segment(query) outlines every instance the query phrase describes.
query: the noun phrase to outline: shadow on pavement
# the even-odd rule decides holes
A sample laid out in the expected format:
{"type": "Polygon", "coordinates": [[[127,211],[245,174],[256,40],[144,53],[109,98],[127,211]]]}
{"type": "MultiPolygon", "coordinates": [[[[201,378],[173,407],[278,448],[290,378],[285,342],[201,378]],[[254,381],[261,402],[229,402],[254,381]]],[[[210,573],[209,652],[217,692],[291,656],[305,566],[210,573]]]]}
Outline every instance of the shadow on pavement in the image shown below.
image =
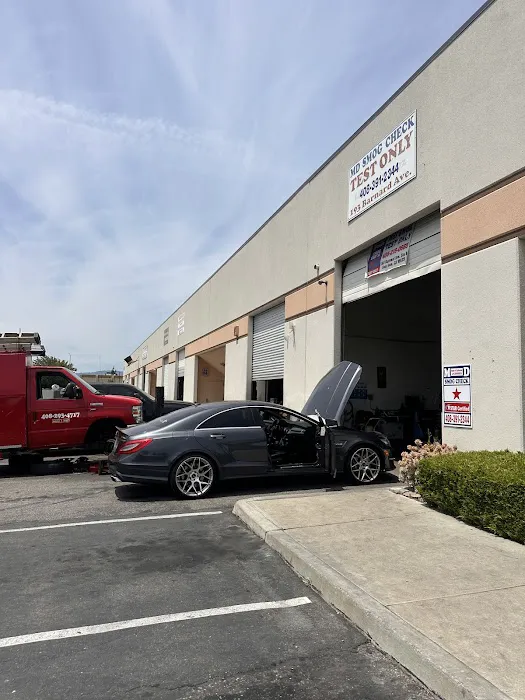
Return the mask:
{"type": "MultiPolygon", "coordinates": [[[[217,498],[232,497],[245,497],[316,490],[320,492],[327,492],[342,491],[353,486],[339,480],[334,481],[322,474],[321,475],[293,476],[280,476],[233,480],[220,483],[211,495],[203,500],[212,501],[217,498]]],[[[176,496],[172,494],[168,487],[134,484],[122,484],[115,487],[115,495],[119,500],[141,502],[176,500],[176,496]]],[[[399,482],[394,473],[384,473],[376,485],[393,485],[399,482]]],[[[359,488],[374,488],[364,486],[359,488]]]]}
{"type": "Polygon", "coordinates": [[[19,469],[8,466],[0,465],[0,479],[43,476],[47,476],[69,474],[79,471],[74,469],[71,465],[58,463],[49,464],[45,462],[44,463],[30,466],[25,469],[19,469]]]}
{"type": "Polygon", "coordinates": [[[167,501],[174,500],[174,497],[171,493],[168,488],[147,485],[133,484],[121,484],[115,487],[115,494],[118,500],[123,501],[145,502],[158,501],[167,501]]]}

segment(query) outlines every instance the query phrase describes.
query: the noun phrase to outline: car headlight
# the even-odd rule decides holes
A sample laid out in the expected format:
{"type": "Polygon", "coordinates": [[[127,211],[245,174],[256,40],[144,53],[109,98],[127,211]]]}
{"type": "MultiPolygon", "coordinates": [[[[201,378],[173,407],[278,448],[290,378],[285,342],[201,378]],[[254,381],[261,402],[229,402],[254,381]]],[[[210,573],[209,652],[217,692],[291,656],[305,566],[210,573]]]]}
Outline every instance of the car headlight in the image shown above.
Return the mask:
{"type": "Polygon", "coordinates": [[[377,433],[378,440],[385,446],[390,448],[391,444],[389,440],[385,435],[381,433],[377,433]]]}

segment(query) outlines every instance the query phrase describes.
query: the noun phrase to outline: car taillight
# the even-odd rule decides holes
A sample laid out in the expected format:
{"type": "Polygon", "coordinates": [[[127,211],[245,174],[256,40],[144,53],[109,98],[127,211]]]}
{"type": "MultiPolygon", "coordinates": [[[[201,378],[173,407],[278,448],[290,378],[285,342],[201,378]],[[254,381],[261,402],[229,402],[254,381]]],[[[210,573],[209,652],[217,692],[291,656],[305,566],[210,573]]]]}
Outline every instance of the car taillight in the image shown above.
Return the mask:
{"type": "Polygon", "coordinates": [[[117,454],[122,454],[126,455],[138,452],[144,448],[152,442],[152,438],[145,438],[143,439],[129,440],[125,442],[118,446],[117,450],[117,454]]]}

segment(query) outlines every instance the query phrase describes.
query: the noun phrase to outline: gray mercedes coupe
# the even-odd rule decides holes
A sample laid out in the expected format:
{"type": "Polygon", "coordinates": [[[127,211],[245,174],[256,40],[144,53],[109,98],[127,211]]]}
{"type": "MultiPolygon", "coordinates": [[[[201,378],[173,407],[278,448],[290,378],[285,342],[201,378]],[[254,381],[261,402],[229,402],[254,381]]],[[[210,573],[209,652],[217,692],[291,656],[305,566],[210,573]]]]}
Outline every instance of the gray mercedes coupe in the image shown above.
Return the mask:
{"type": "Polygon", "coordinates": [[[149,422],[118,431],[113,450],[109,457],[109,468],[112,479],[117,482],[169,485],[175,494],[183,498],[196,499],[209,495],[217,483],[227,479],[309,473],[325,471],[335,478],[339,472],[354,483],[369,484],[377,480],[382,471],[394,469],[391,445],[387,437],[379,433],[357,431],[343,426],[342,421],[345,409],[362,372],[360,365],[346,361],[337,365],[320,380],[300,413],[274,404],[255,401],[229,401],[192,405],[149,422]]]}

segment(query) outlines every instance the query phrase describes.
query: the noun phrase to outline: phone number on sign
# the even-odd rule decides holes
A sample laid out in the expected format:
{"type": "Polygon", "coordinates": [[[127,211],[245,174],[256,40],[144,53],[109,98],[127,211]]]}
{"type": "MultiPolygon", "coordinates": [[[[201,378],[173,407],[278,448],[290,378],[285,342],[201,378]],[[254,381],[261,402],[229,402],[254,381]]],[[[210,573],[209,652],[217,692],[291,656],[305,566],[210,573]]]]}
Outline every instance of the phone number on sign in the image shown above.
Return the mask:
{"type": "Polygon", "coordinates": [[[408,249],[409,245],[408,241],[392,249],[384,251],[383,253],[383,257],[386,258],[390,257],[402,252],[407,249],[408,249]]]}
{"type": "Polygon", "coordinates": [[[72,419],[80,417],[80,412],[72,412],[68,413],[43,414],[41,418],[43,420],[56,419],[54,420],[61,419],[72,419]]]}
{"type": "Polygon", "coordinates": [[[471,414],[457,414],[445,413],[444,418],[444,425],[456,425],[471,426],[471,414]]]}
{"type": "Polygon", "coordinates": [[[395,164],[386,170],[380,175],[374,178],[371,182],[361,189],[359,195],[361,198],[364,197],[381,185],[387,182],[394,175],[399,171],[399,163],[395,164]]]}

